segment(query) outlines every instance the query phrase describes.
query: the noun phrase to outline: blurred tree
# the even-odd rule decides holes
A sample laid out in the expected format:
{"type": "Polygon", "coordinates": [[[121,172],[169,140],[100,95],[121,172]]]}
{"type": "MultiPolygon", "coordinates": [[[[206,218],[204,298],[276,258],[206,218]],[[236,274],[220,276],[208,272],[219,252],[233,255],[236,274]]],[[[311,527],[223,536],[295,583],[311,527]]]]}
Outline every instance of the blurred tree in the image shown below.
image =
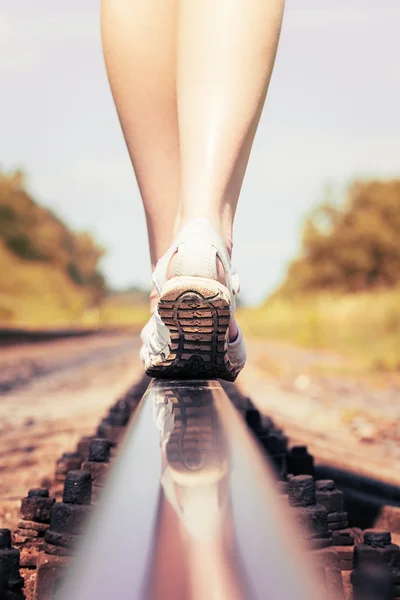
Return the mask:
{"type": "MultiPolygon", "coordinates": [[[[23,172],[17,171],[13,173],[0,173],[0,241],[6,249],[12,253],[16,258],[14,265],[10,272],[15,270],[21,264],[18,260],[47,264],[65,274],[74,285],[80,286],[91,304],[96,304],[104,295],[106,291],[106,283],[98,268],[99,261],[104,252],[87,233],[76,233],[72,231],[51,211],[40,206],[35,202],[26,190],[26,185],[23,172]]],[[[3,272],[0,284],[0,289],[7,287],[7,273],[3,272]]]]}
{"type": "Polygon", "coordinates": [[[329,200],[324,202],[309,215],[303,228],[301,254],[289,267],[287,277],[280,291],[290,294],[323,290],[335,290],[349,292],[380,288],[391,288],[400,284],[400,179],[384,181],[379,180],[355,182],[349,187],[347,200],[341,205],[335,205],[329,200]]]}

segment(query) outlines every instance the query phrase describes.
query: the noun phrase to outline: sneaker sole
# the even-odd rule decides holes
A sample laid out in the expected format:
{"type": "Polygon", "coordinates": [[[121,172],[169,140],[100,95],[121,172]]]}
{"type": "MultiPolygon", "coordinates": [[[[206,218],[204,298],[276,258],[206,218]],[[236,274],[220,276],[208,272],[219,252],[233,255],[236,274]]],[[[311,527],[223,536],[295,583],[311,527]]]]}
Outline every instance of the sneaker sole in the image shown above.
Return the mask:
{"type": "Polygon", "coordinates": [[[229,292],[225,286],[214,280],[205,278],[181,276],[173,278],[165,283],[158,305],[158,312],[164,324],[168,327],[171,338],[171,352],[164,362],[145,370],[148,375],[156,378],[175,379],[213,379],[218,378],[234,382],[241,368],[231,363],[228,354],[228,332],[230,316],[230,305],[229,292]]]}
{"type": "Polygon", "coordinates": [[[173,481],[186,487],[191,487],[218,482],[228,473],[228,457],[227,443],[222,431],[219,416],[214,405],[210,391],[203,389],[195,392],[191,390],[186,396],[184,391],[176,389],[170,399],[173,405],[174,423],[174,428],[165,447],[166,457],[173,481]]]}

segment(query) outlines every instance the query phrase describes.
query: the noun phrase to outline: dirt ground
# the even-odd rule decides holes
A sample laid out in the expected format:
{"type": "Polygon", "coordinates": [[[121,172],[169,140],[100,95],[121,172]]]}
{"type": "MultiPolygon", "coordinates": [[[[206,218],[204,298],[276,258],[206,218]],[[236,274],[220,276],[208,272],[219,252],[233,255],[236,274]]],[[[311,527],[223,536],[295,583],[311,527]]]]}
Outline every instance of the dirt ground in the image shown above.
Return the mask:
{"type": "Polygon", "coordinates": [[[256,340],[247,340],[248,360],[246,368],[239,377],[238,383],[261,411],[271,416],[289,437],[292,444],[297,443],[306,444],[319,463],[349,470],[400,486],[400,473],[398,468],[400,457],[400,386],[398,376],[363,377],[345,374],[350,370],[342,357],[325,352],[316,352],[300,349],[289,345],[256,340]]]}
{"type": "MultiPolygon", "coordinates": [[[[108,407],[140,377],[142,369],[138,359],[139,340],[129,332],[34,344],[30,344],[0,349],[0,526],[14,528],[17,522],[20,500],[31,487],[37,487],[44,480],[53,477],[56,459],[65,451],[72,451],[81,435],[91,435],[108,407]]],[[[391,381],[377,387],[364,381],[337,375],[314,375],[313,365],[335,363],[339,358],[328,354],[314,353],[270,342],[248,341],[248,364],[238,380],[239,386],[263,412],[271,416],[290,438],[291,443],[306,443],[318,462],[348,469],[399,485],[400,433],[400,389],[391,381]]]]}
{"type": "Polygon", "coordinates": [[[0,349],[0,371],[3,388],[0,400],[0,526],[14,528],[17,522],[20,501],[30,488],[39,486],[42,480],[53,478],[56,460],[64,451],[73,451],[80,437],[92,434],[109,406],[139,378],[141,370],[137,356],[139,340],[131,334],[113,334],[38,344],[31,344],[0,349]],[[6,381],[8,390],[3,390],[6,381]]]}

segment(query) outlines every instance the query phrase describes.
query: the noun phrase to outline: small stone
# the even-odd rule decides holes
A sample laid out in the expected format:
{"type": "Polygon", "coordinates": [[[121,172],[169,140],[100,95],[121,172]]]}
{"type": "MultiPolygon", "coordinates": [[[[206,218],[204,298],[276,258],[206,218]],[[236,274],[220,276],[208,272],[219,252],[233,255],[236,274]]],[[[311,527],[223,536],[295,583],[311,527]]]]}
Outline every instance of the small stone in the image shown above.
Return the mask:
{"type": "Polygon", "coordinates": [[[364,443],[372,443],[376,441],[377,437],[377,431],[374,425],[370,423],[365,423],[360,426],[356,428],[356,434],[359,440],[364,443]]]}
{"type": "Polygon", "coordinates": [[[21,519],[18,522],[18,526],[20,529],[27,530],[31,530],[36,532],[37,533],[46,531],[49,527],[49,523],[41,523],[34,521],[29,521],[21,519]]]}
{"type": "Polygon", "coordinates": [[[305,389],[309,388],[311,382],[309,377],[306,375],[302,374],[297,377],[294,381],[294,386],[297,390],[302,391],[307,390],[305,389]]]}

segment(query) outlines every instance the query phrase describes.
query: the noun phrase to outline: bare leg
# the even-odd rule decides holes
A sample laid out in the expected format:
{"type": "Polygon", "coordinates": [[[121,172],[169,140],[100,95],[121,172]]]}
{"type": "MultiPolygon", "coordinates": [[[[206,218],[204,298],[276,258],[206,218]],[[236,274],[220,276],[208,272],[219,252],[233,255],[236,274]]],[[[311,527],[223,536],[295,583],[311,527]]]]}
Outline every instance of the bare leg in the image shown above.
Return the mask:
{"type": "Polygon", "coordinates": [[[252,144],[264,101],[274,62],[279,35],[283,9],[283,0],[179,0],[177,85],[181,164],[181,180],[179,213],[182,224],[196,217],[208,217],[224,238],[229,250],[232,243],[232,228],[237,202],[252,144]]]}
{"type": "MultiPolygon", "coordinates": [[[[236,207],[248,160],[271,75],[279,36],[284,0],[141,0],[103,0],[102,13],[104,51],[112,90],[143,200],[148,227],[152,267],[171,243],[174,236],[185,223],[196,217],[207,217],[224,239],[229,253],[232,248],[232,229],[236,207]]],[[[237,332],[236,323],[231,319],[230,340],[235,339],[237,332]]],[[[226,279],[219,263],[219,273],[222,283],[226,279]]]]}
{"type": "Polygon", "coordinates": [[[142,197],[147,221],[152,268],[171,244],[179,194],[179,146],[176,97],[176,0],[102,0],[102,34],[105,59],[111,88],[142,197]]]}

